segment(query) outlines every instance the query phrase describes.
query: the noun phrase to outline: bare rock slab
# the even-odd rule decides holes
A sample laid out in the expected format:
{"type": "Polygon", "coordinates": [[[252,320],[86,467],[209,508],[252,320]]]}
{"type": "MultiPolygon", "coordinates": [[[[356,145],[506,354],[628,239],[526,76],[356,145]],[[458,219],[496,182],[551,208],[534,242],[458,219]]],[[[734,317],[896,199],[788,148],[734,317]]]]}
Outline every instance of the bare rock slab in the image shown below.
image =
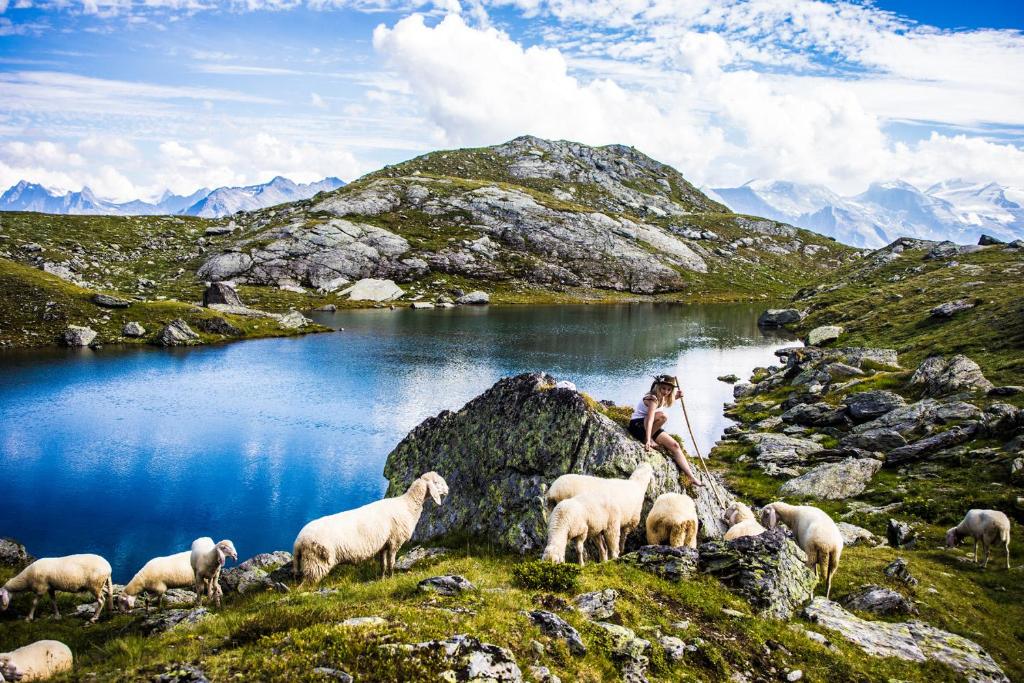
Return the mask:
{"type": "Polygon", "coordinates": [[[784,483],[780,490],[781,495],[803,496],[819,499],[838,500],[858,495],[863,492],[873,476],[882,468],[882,461],[872,458],[848,458],[840,462],[822,464],[805,473],[784,483]]]}
{"type": "Polygon", "coordinates": [[[382,302],[397,299],[404,295],[404,291],[391,280],[364,278],[356,282],[348,288],[341,290],[340,294],[349,296],[349,300],[356,300],[382,302]]]}

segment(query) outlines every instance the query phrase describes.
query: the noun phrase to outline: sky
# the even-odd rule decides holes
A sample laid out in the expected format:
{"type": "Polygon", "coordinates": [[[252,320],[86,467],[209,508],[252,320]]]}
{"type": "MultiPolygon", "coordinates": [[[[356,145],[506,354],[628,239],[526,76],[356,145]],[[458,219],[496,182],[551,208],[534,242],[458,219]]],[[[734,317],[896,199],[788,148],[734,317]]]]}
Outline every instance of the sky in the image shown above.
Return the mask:
{"type": "Polygon", "coordinates": [[[889,0],[850,3],[813,0],[79,0],[0,0],[0,191],[21,179],[71,191],[87,185],[100,197],[121,201],[219,186],[261,183],[281,174],[303,183],[334,175],[348,181],[380,167],[437,149],[497,144],[523,134],[595,144],[628,144],[678,169],[699,187],[735,186],[757,178],[823,184],[846,195],[862,191],[871,183],[900,178],[923,188],[955,177],[1024,188],[1024,2],[889,0]]]}

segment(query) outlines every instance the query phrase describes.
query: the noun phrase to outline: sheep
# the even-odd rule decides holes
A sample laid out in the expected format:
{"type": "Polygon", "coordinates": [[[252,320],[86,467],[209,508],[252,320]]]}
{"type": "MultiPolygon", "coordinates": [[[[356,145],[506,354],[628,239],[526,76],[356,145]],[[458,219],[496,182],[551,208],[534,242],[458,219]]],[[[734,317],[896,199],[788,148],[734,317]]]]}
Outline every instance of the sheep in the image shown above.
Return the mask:
{"type": "Polygon", "coordinates": [[[222,590],[219,584],[220,572],[228,556],[237,562],[238,556],[232,541],[224,539],[215,545],[211,537],[202,537],[195,540],[192,544],[190,554],[190,564],[194,577],[194,589],[196,593],[196,605],[200,604],[204,592],[208,599],[213,599],[217,607],[221,607],[222,590]]]}
{"type": "Polygon", "coordinates": [[[996,510],[970,509],[958,525],[948,530],[946,536],[947,547],[956,547],[965,537],[972,537],[974,541],[974,562],[978,564],[978,541],[982,541],[985,557],[982,567],[986,567],[989,559],[991,545],[997,541],[1005,545],[1006,561],[1006,568],[1010,569],[1009,549],[1010,539],[1010,521],[1004,513],[996,510]]]}
{"type": "Polygon", "coordinates": [[[558,563],[565,562],[566,546],[570,540],[575,544],[578,560],[581,567],[585,565],[585,541],[593,539],[597,542],[600,561],[608,561],[610,551],[613,560],[618,558],[619,538],[621,519],[619,507],[602,494],[594,493],[584,493],[559,502],[551,513],[549,520],[547,544],[542,555],[542,559],[558,563]]]}
{"type": "Polygon", "coordinates": [[[73,665],[73,654],[69,647],[61,642],[53,640],[40,640],[10,652],[0,653],[0,681],[31,681],[44,680],[56,674],[70,670],[73,665]]]}
{"type": "MultiPolygon", "coordinates": [[[[196,581],[191,562],[191,551],[184,551],[173,555],[151,559],[139,570],[116,599],[117,606],[123,610],[128,610],[134,607],[136,596],[144,591],[155,593],[158,597],[158,609],[163,607],[165,593],[170,588],[194,588],[196,581]]],[[[150,607],[147,601],[146,610],[150,607]]]]}
{"type": "Polygon", "coordinates": [[[637,467],[628,479],[613,479],[577,474],[566,474],[557,478],[548,489],[545,499],[545,508],[549,515],[557,504],[584,492],[603,493],[618,505],[620,511],[621,527],[618,552],[623,553],[627,536],[639,526],[644,501],[647,489],[653,476],[653,467],[645,461],[637,467]]]}
{"type": "Polygon", "coordinates": [[[63,557],[37,559],[0,588],[0,611],[8,609],[12,593],[30,591],[34,593],[32,605],[26,620],[32,621],[40,597],[45,593],[49,593],[56,619],[61,618],[56,599],[56,591],[76,593],[89,590],[96,598],[98,603],[90,622],[96,622],[103,608],[105,592],[109,610],[113,609],[113,589],[111,577],[112,570],[110,564],[102,557],[92,554],[77,554],[63,557]]]}
{"type": "Polygon", "coordinates": [[[812,506],[795,506],[780,502],[774,502],[764,507],[761,512],[763,524],[769,529],[774,528],[781,519],[793,533],[797,543],[807,556],[806,564],[818,575],[820,569],[826,580],[826,598],[830,600],[830,594],[832,579],[838,567],[843,547],[842,535],[834,521],[824,511],[812,506]]]}
{"type": "Polygon", "coordinates": [[[664,493],[657,498],[646,519],[646,536],[648,544],[696,548],[698,525],[695,502],[687,495],[682,493],[664,493]]]}
{"type": "Polygon", "coordinates": [[[448,485],[438,473],[431,471],[422,475],[412,483],[403,495],[373,502],[358,508],[313,520],[303,527],[296,538],[293,548],[293,572],[297,579],[301,574],[303,586],[318,583],[336,566],[343,563],[354,564],[376,557],[380,560],[381,577],[393,576],[395,561],[399,548],[410,539],[421,515],[425,499],[428,493],[438,506],[448,492],[448,485]]]}
{"type": "Polygon", "coordinates": [[[756,536],[764,532],[765,528],[757,521],[754,514],[748,506],[738,501],[734,501],[724,512],[723,518],[730,527],[724,536],[724,540],[730,541],[745,536],[756,536]]]}

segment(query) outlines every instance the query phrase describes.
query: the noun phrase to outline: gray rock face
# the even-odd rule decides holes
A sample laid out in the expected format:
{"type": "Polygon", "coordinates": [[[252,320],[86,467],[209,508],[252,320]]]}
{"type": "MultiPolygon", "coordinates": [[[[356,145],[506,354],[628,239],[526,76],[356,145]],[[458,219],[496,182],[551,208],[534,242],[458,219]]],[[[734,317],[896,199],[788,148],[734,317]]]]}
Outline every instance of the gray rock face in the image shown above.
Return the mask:
{"type": "Polygon", "coordinates": [[[646,680],[646,670],[649,664],[649,656],[651,644],[648,640],[639,638],[633,630],[623,626],[607,622],[597,622],[596,626],[604,630],[612,657],[619,662],[623,681],[630,683],[639,683],[646,680]]]}
{"type": "Polygon", "coordinates": [[[872,546],[877,545],[878,541],[876,536],[866,529],[846,522],[839,522],[837,525],[842,536],[845,547],[850,547],[858,545],[868,545],[872,546]]]}
{"type": "Polygon", "coordinates": [[[809,620],[827,629],[835,631],[869,655],[880,657],[895,657],[913,662],[937,661],[949,666],[973,683],[1001,683],[1009,680],[1001,669],[983,649],[975,643],[961,636],[944,631],[918,621],[895,623],[866,621],[849,613],[836,603],[819,597],[804,609],[804,614],[809,620]]]}
{"type": "Polygon", "coordinates": [[[96,305],[107,308],[128,308],[132,302],[122,298],[100,293],[93,295],[92,300],[96,305]]]}
{"type": "Polygon", "coordinates": [[[442,557],[448,555],[448,550],[444,548],[425,547],[421,546],[413,549],[399,557],[396,561],[395,568],[398,571],[408,571],[418,564],[427,562],[435,558],[442,557]]]}
{"type": "Polygon", "coordinates": [[[812,598],[817,579],[813,572],[806,567],[804,553],[779,529],[771,529],[759,535],[743,537],[731,541],[715,540],[701,545],[698,549],[700,571],[714,576],[731,590],[748,600],[756,612],[762,616],[783,620],[791,618],[795,611],[812,598]]]}
{"type": "Polygon", "coordinates": [[[280,327],[287,329],[299,329],[313,322],[297,311],[291,311],[283,315],[277,320],[280,327]]]}
{"type": "Polygon", "coordinates": [[[901,396],[890,391],[880,390],[869,391],[851,394],[844,399],[849,414],[856,421],[861,422],[874,419],[906,405],[906,401],[901,396]]]}
{"type": "Polygon", "coordinates": [[[230,568],[223,569],[220,575],[220,584],[223,591],[228,592],[237,592],[243,594],[251,592],[271,590],[281,590],[281,582],[271,577],[272,572],[286,566],[290,567],[292,557],[290,553],[285,551],[277,551],[270,553],[264,553],[257,555],[230,568]]]}
{"type": "Polygon", "coordinates": [[[406,658],[436,661],[439,657],[445,669],[436,672],[436,680],[446,680],[512,682],[522,681],[522,674],[510,650],[488,643],[483,643],[474,637],[464,634],[458,634],[443,640],[435,640],[412,644],[390,644],[383,647],[394,651],[396,655],[406,658]]]}
{"type": "Polygon", "coordinates": [[[834,500],[842,499],[858,495],[863,492],[872,477],[882,466],[882,461],[871,458],[848,458],[840,462],[821,464],[802,475],[784,483],[780,490],[780,494],[834,500]]]}
{"type": "Polygon", "coordinates": [[[529,619],[547,636],[563,640],[574,655],[581,656],[586,655],[586,647],[577,630],[560,617],[551,612],[543,610],[535,610],[528,613],[529,619]]]}
{"type": "Polygon", "coordinates": [[[477,290],[466,294],[456,299],[455,303],[462,305],[482,305],[490,303],[490,296],[485,292],[477,290]]]}
{"type": "Polygon", "coordinates": [[[9,538],[0,538],[0,566],[8,567],[18,569],[26,566],[36,558],[28,553],[24,545],[13,539],[9,538]]]}
{"type": "Polygon", "coordinates": [[[467,591],[475,590],[475,586],[465,578],[459,575],[444,575],[440,576],[432,577],[420,581],[417,586],[420,591],[447,596],[455,596],[467,591]]]}
{"type": "Polygon", "coordinates": [[[913,547],[916,543],[916,534],[911,524],[894,519],[889,519],[887,525],[886,534],[889,545],[895,548],[906,547],[913,547]]]}
{"type": "Polygon", "coordinates": [[[203,296],[203,305],[208,307],[212,304],[220,304],[232,306],[243,306],[236,290],[230,284],[223,282],[212,282],[205,290],[203,296]]]}
{"type": "Polygon", "coordinates": [[[918,614],[918,610],[910,601],[899,593],[891,589],[875,585],[864,585],[842,598],[840,602],[845,608],[886,616],[918,614]]]}
{"type": "Polygon", "coordinates": [[[605,589],[603,590],[586,593],[576,596],[573,600],[577,610],[591,620],[607,620],[615,614],[615,603],[619,593],[614,589],[605,589]]]}
{"type": "Polygon", "coordinates": [[[948,360],[938,356],[929,357],[920,365],[910,378],[909,387],[921,389],[924,397],[937,397],[961,391],[990,390],[994,385],[986,379],[977,363],[963,355],[956,355],[948,360]]]}
{"type": "Polygon", "coordinates": [[[906,440],[900,432],[892,429],[879,428],[869,430],[859,433],[854,433],[847,435],[840,440],[840,447],[849,448],[859,448],[871,452],[886,452],[906,445],[906,440]]]}
{"type": "Polygon", "coordinates": [[[844,328],[840,326],[820,326],[811,330],[806,337],[806,344],[809,346],[819,346],[837,340],[843,332],[844,328]]]}
{"type": "Polygon", "coordinates": [[[972,301],[965,299],[946,302],[929,310],[930,317],[938,319],[947,319],[952,317],[957,313],[974,308],[976,304],[972,301]]]}
{"type": "Polygon", "coordinates": [[[202,265],[197,272],[198,279],[214,281],[228,280],[247,272],[253,264],[253,258],[248,254],[233,252],[227,252],[215,256],[202,265]]]}
{"type": "Polygon", "coordinates": [[[801,319],[801,313],[796,309],[769,309],[761,313],[757,322],[760,327],[781,327],[788,324],[799,322],[801,319]]]}
{"type": "Polygon", "coordinates": [[[191,609],[171,609],[156,613],[152,616],[147,617],[142,623],[143,630],[150,634],[161,633],[180,626],[187,627],[196,624],[210,616],[209,611],[204,606],[191,609]]]}
{"type": "Polygon", "coordinates": [[[678,548],[667,546],[658,546],[651,545],[642,547],[635,551],[621,556],[618,560],[671,581],[681,581],[687,579],[698,571],[697,565],[698,561],[697,551],[691,548],[678,548]]]}
{"type": "Polygon", "coordinates": [[[97,335],[96,331],[88,327],[73,325],[69,325],[61,337],[61,341],[64,346],[73,347],[83,347],[88,346],[93,343],[97,335]]]}
{"type": "Polygon", "coordinates": [[[183,319],[175,319],[164,327],[158,334],[154,341],[155,344],[167,347],[192,345],[200,343],[200,338],[189,326],[183,319]]]}
{"type": "Polygon", "coordinates": [[[822,450],[821,445],[815,441],[797,438],[775,433],[753,433],[743,438],[754,445],[757,465],[767,472],[773,471],[768,465],[780,468],[806,464],[808,457],[822,450]]]}
{"type": "Polygon", "coordinates": [[[127,337],[131,337],[136,338],[144,336],[146,333],[146,329],[138,322],[133,321],[125,324],[122,329],[122,334],[127,337]]]}
{"type": "MultiPolygon", "coordinates": [[[[546,544],[546,525],[543,515],[543,496],[547,487],[560,475],[571,472],[626,479],[641,462],[650,462],[655,471],[644,506],[647,511],[661,492],[680,491],[677,468],[663,455],[645,452],[642,445],[577,392],[567,388],[556,388],[556,380],[548,375],[526,374],[504,379],[454,413],[447,410],[417,426],[389,455],[383,471],[390,483],[387,496],[398,495],[424,471],[435,470],[447,480],[451,492],[442,506],[426,505],[413,538],[420,543],[453,532],[485,538],[496,546],[523,553],[538,551],[546,544]]],[[[706,533],[722,533],[721,513],[708,486],[697,495],[698,514],[706,533]]],[[[639,528],[631,541],[636,546],[644,533],[639,528]]]]}
{"type": "Polygon", "coordinates": [[[893,467],[922,459],[940,450],[964,443],[972,439],[977,432],[977,427],[972,425],[954,427],[950,429],[919,440],[907,445],[891,450],[886,456],[886,464],[893,467]]]}

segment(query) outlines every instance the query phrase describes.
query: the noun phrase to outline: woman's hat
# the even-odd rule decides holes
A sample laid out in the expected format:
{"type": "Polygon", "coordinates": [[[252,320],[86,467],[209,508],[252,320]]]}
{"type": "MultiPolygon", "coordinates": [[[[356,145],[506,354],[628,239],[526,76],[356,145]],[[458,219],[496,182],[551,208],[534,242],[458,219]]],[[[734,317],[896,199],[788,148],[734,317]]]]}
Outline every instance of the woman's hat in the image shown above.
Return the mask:
{"type": "Polygon", "coordinates": [[[677,382],[675,377],[667,375],[658,375],[654,377],[655,383],[661,384],[665,384],[669,385],[673,387],[678,387],[677,382]]]}

